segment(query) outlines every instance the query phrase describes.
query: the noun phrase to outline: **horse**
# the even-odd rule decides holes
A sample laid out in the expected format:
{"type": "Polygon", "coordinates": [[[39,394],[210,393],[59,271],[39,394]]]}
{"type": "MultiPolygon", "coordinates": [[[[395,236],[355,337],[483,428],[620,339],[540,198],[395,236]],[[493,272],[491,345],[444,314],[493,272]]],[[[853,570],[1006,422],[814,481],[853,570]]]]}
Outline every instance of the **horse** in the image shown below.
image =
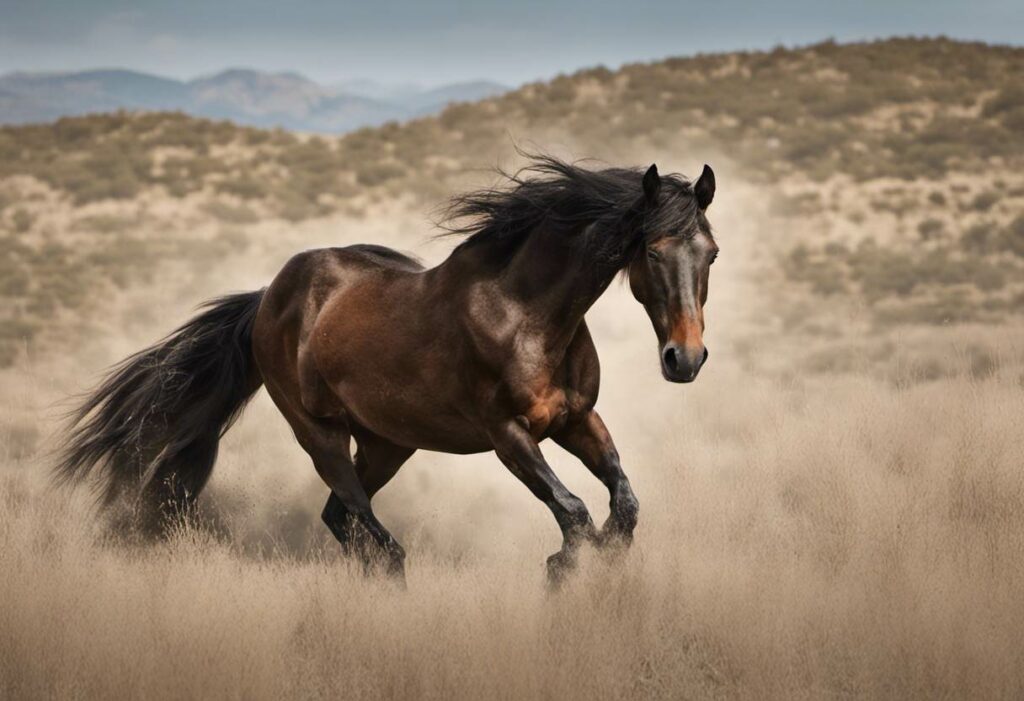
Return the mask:
{"type": "Polygon", "coordinates": [[[694,183],[677,174],[660,175],[657,168],[594,167],[536,154],[522,170],[503,174],[503,183],[451,199],[445,233],[464,238],[438,266],[429,268],[401,252],[371,244],[309,250],[294,255],[265,289],[217,298],[169,336],[116,365],[74,414],[56,473],[59,480],[80,481],[97,472],[100,504],[131,503],[136,524],[161,524],[192,507],[212,472],[221,438],[262,384],[330,491],[321,517],[347,554],[368,569],[404,578],[405,551],[374,515],[370,502],[417,449],[465,455],[491,451],[552,513],[562,535],[561,548],[547,559],[548,576],[556,582],[575,566],[581,544],[630,546],[640,507],[609,432],[596,409],[600,380],[598,356],[585,320],[586,313],[620,272],[653,324],[662,376],[670,382],[691,383],[709,356],[702,339],[710,269],[718,251],[706,214],[715,192],[715,174],[707,165],[694,183]],[[598,531],[585,504],[562,484],[544,458],[538,445],[548,437],[579,459],[610,492],[610,515],[598,531]]]}

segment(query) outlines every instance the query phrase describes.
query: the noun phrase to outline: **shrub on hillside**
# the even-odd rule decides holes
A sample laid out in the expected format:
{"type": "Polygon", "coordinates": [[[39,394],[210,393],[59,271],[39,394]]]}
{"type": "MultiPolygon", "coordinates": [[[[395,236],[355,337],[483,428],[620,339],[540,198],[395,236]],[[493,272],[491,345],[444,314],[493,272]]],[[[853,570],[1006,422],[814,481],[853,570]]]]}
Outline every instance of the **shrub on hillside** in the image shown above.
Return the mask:
{"type": "Polygon", "coordinates": [[[253,223],[259,220],[259,215],[252,209],[244,205],[234,206],[226,203],[220,200],[214,200],[204,204],[202,207],[203,211],[224,222],[234,224],[248,224],[253,223]]]}
{"type": "Polygon", "coordinates": [[[246,172],[242,172],[230,176],[216,183],[215,188],[217,192],[236,196],[244,200],[262,199],[269,194],[269,186],[265,179],[246,172]]]}
{"type": "Polygon", "coordinates": [[[990,221],[980,222],[970,227],[963,235],[962,242],[966,250],[979,254],[1011,253],[1015,255],[1024,257],[1024,215],[1019,215],[1003,228],[990,221]]]}
{"type": "Polygon", "coordinates": [[[1013,134],[1019,136],[1024,135],[1024,105],[1004,114],[1002,120],[1004,128],[1013,134]]]}
{"type": "Polygon", "coordinates": [[[994,96],[986,101],[982,110],[982,115],[986,117],[999,117],[1015,111],[1024,106],[1024,88],[1019,81],[1018,81],[1004,87],[994,96]]]}
{"type": "Polygon", "coordinates": [[[998,192],[992,190],[988,190],[979,193],[972,199],[968,206],[972,210],[982,212],[987,212],[1000,200],[1000,196],[998,192]]]}
{"type": "Polygon", "coordinates": [[[390,180],[400,177],[405,174],[405,169],[395,163],[383,162],[367,162],[356,165],[356,179],[359,184],[368,187],[373,187],[382,185],[390,180]]]}
{"type": "Polygon", "coordinates": [[[943,234],[945,226],[943,221],[933,218],[929,218],[919,222],[917,228],[918,234],[923,241],[930,241],[939,238],[943,234]]]}
{"type": "Polygon", "coordinates": [[[19,234],[25,233],[31,229],[35,221],[35,217],[29,212],[22,208],[18,208],[12,213],[10,218],[13,231],[19,234]]]}
{"type": "Polygon", "coordinates": [[[309,197],[306,193],[289,188],[285,188],[275,193],[276,208],[277,214],[288,221],[296,222],[311,218],[326,213],[314,198],[309,197]]]}
{"type": "Polygon", "coordinates": [[[96,214],[77,219],[73,225],[73,229],[105,234],[118,234],[130,231],[139,225],[134,217],[127,217],[111,214],[96,214]]]}
{"type": "Polygon", "coordinates": [[[1024,214],[1017,216],[1001,233],[999,240],[999,247],[1003,250],[1011,252],[1018,256],[1024,257],[1024,214]]]}

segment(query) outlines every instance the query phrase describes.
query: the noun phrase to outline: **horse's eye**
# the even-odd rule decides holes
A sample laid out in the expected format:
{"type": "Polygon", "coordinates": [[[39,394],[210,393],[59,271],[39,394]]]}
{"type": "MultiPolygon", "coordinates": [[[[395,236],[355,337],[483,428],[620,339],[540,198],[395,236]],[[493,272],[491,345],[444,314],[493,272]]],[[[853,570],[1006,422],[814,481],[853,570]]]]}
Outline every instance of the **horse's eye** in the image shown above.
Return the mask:
{"type": "Polygon", "coordinates": [[[647,254],[648,258],[653,261],[660,261],[662,256],[660,252],[653,248],[647,248],[647,254]]]}

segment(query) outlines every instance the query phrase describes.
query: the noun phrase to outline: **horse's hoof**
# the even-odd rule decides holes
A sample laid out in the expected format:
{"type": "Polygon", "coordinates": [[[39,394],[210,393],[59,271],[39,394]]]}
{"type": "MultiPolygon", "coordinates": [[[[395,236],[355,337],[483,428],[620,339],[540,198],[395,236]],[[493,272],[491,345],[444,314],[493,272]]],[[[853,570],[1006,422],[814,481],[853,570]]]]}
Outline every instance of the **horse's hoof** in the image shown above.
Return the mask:
{"type": "Polygon", "coordinates": [[[556,553],[547,559],[547,573],[549,586],[555,589],[561,586],[571,572],[576,568],[577,560],[575,553],[563,550],[556,553]]]}
{"type": "Polygon", "coordinates": [[[407,590],[407,583],[404,568],[393,571],[388,570],[387,575],[388,582],[399,590],[403,591],[407,590]]]}
{"type": "Polygon", "coordinates": [[[611,551],[622,551],[627,550],[632,543],[633,539],[632,529],[625,527],[616,520],[610,518],[605,523],[602,528],[595,543],[599,549],[611,551]]]}
{"type": "Polygon", "coordinates": [[[405,589],[406,582],[404,558],[393,558],[388,562],[385,572],[386,576],[392,581],[405,589]]]}
{"type": "Polygon", "coordinates": [[[604,560],[617,560],[625,556],[629,549],[632,542],[632,536],[629,534],[624,534],[620,532],[606,532],[602,531],[601,538],[596,542],[596,547],[604,560]]]}

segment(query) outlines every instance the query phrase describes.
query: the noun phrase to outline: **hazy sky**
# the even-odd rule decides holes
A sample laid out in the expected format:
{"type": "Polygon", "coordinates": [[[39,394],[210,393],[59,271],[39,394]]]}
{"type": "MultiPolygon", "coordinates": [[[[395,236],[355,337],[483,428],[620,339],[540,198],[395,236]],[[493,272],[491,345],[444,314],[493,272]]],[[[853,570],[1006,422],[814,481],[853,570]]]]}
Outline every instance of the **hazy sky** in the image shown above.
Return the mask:
{"type": "Polygon", "coordinates": [[[123,67],[186,78],[238,65],[267,70],[294,70],[325,83],[360,78],[389,82],[437,83],[483,77],[513,84],[600,63],[612,67],[624,62],[711,51],[811,43],[829,37],[851,40],[903,34],[944,34],[959,38],[1018,44],[1024,41],[1024,2],[1020,0],[848,0],[844,2],[781,0],[759,2],[643,0],[622,1],[468,0],[419,1],[415,0],[201,0],[0,0],[0,70],[67,70],[100,67],[123,67]]]}

